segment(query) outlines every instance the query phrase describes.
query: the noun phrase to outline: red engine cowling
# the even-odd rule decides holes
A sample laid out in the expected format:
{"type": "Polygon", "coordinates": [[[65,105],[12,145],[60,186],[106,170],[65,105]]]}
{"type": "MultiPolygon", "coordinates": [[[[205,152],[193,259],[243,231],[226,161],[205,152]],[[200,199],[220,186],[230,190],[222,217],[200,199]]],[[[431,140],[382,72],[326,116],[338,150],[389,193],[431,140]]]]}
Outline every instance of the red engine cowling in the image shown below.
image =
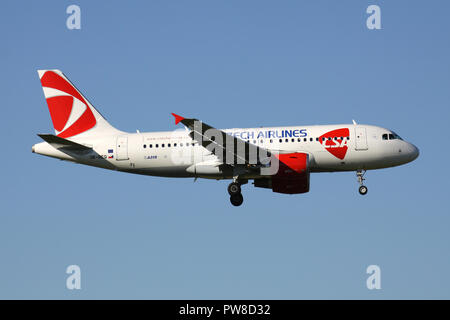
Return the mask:
{"type": "Polygon", "coordinates": [[[309,191],[309,187],[310,173],[308,169],[309,156],[305,153],[291,153],[289,154],[279,154],[275,156],[279,159],[279,168],[277,173],[272,176],[272,188],[273,192],[292,194],[305,193],[309,191]]]}

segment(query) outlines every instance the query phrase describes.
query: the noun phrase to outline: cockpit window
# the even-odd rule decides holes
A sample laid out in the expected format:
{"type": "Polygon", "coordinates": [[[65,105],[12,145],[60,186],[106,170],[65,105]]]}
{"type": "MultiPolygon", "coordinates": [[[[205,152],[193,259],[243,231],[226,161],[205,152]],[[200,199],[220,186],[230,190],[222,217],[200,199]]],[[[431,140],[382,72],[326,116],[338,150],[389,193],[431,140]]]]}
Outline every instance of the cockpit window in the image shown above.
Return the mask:
{"type": "Polygon", "coordinates": [[[392,131],[392,133],[394,137],[394,139],[404,140],[399,136],[399,135],[392,131]]]}
{"type": "Polygon", "coordinates": [[[399,140],[404,140],[401,137],[394,132],[388,134],[386,133],[382,135],[382,140],[394,140],[398,139],[399,140]]]}

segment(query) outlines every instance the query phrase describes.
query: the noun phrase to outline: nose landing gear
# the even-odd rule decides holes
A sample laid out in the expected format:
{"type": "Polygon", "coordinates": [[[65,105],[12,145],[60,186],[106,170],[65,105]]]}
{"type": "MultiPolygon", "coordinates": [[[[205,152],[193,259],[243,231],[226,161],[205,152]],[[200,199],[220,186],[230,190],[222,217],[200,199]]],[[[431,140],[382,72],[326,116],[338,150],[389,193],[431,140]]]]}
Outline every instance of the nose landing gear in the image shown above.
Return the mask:
{"type": "Polygon", "coordinates": [[[369,189],[365,186],[363,185],[359,187],[359,192],[362,196],[363,195],[367,194],[368,190],[369,189]]]}
{"type": "Polygon", "coordinates": [[[230,201],[233,206],[238,206],[242,205],[244,199],[243,198],[241,191],[241,184],[235,180],[233,182],[229,184],[228,188],[228,192],[230,195],[230,201]]]}
{"type": "Polygon", "coordinates": [[[359,189],[359,193],[362,195],[366,195],[368,191],[368,188],[364,185],[363,184],[364,179],[365,181],[364,175],[366,172],[366,170],[362,169],[358,169],[356,173],[358,181],[358,182],[360,185],[359,189]]]}

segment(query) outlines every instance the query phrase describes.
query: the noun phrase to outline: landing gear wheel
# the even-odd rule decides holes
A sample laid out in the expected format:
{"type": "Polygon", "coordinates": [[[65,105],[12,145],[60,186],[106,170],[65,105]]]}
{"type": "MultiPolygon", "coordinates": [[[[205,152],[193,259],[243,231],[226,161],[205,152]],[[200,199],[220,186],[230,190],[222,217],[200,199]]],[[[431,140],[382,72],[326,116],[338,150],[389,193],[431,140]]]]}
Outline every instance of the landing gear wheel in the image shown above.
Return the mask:
{"type": "Polygon", "coordinates": [[[366,171],[367,170],[362,169],[358,169],[356,173],[359,185],[360,185],[359,189],[359,193],[362,195],[363,195],[367,194],[368,190],[368,188],[367,187],[363,185],[363,181],[365,180],[364,175],[366,171]]]}
{"type": "Polygon", "coordinates": [[[242,194],[238,193],[240,194],[237,194],[230,196],[230,201],[233,206],[238,206],[242,205],[244,199],[243,198],[242,194]]]}
{"type": "Polygon", "coordinates": [[[236,182],[233,182],[229,184],[228,189],[228,193],[232,196],[236,195],[241,194],[241,189],[240,185],[236,182]]]}
{"type": "Polygon", "coordinates": [[[359,187],[359,192],[362,196],[363,195],[367,194],[368,190],[369,189],[365,186],[363,185],[359,187]]]}

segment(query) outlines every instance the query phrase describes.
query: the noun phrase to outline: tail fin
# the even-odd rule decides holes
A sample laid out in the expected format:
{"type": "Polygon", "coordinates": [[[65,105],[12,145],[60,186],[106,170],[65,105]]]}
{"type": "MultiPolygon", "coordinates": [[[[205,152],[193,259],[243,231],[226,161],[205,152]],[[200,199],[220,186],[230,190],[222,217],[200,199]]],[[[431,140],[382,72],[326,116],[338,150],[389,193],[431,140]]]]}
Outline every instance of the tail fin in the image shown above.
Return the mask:
{"type": "Polygon", "coordinates": [[[54,127],[56,136],[63,138],[68,138],[85,133],[86,135],[91,134],[113,133],[120,132],[109,124],[103,117],[76,88],[60,70],[38,70],[38,72],[54,127]]]}

